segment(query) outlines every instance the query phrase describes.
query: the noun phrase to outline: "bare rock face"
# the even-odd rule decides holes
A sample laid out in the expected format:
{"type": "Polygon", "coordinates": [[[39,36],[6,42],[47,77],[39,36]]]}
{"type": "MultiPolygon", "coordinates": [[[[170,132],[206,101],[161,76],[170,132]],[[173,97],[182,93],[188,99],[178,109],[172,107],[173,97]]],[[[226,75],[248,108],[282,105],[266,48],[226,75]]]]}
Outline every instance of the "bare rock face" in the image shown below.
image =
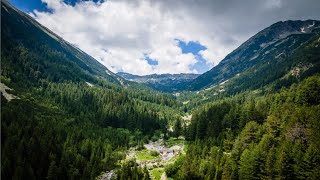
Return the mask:
{"type": "Polygon", "coordinates": [[[0,91],[4,98],[9,102],[14,99],[20,99],[19,97],[14,95],[7,92],[6,90],[13,90],[4,84],[2,83],[0,83],[0,91]]]}

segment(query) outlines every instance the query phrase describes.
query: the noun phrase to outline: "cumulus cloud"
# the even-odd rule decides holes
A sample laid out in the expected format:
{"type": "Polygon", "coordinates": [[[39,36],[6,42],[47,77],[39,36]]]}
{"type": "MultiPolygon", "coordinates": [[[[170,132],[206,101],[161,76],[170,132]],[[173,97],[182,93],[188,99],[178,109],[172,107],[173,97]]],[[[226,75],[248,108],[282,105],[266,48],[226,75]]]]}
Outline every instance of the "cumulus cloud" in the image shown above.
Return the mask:
{"type": "Polygon", "coordinates": [[[245,40],[263,28],[279,20],[294,19],[320,18],[314,6],[317,2],[311,3],[310,7],[304,2],[296,0],[289,1],[281,0],[262,1],[258,0],[250,0],[245,3],[236,0],[224,1],[220,0],[216,1],[205,0],[201,1],[187,0],[178,0],[174,1],[134,0],[129,1],[123,0],[117,1],[113,0],[93,2],[89,1],[79,1],[72,6],[61,0],[42,0],[51,11],[45,12],[34,11],[29,14],[42,24],[91,55],[113,72],[122,71],[141,75],[155,73],[199,73],[193,67],[198,61],[196,55],[190,53],[184,54],[178,44],[177,39],[187,42],[191,41],[198,42],[208,49],[199,52],[209,67],[217,65],[224,57],[245,40]],[[146,55],[150,58],[156,60],[157,64],[150,65],[146,59],[146,55]],[[303,11],[300,6],[303,2],[303,11]],[[308,13],[304,11],[308,8],[308,13]]]}

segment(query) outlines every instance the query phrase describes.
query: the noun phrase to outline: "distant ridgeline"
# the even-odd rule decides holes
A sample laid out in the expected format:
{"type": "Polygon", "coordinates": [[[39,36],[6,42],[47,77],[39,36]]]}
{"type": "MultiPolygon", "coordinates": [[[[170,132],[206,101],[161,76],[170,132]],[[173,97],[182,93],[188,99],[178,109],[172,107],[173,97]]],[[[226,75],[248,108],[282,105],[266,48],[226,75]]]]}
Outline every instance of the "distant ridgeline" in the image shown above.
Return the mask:
{"type": "Polygon", "coordinates": [[[154,74],[142,76],[134,75],[127,73],[120,72],[116,74],[120,76],[127,80],[145,84],[154,89],[165,92],[171,92],[183,90],[187,83],[189,83],[200,75],[196,74],[183,74],[185,73],[177,74],[154,74]]]}

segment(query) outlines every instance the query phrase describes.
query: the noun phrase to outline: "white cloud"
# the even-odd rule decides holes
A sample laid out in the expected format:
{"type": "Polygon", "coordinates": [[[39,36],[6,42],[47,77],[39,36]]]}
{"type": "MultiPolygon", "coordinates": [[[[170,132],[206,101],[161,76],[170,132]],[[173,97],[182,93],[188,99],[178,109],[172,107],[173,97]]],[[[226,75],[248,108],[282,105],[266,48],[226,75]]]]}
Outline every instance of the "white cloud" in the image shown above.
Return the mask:
{"type": "Polygon", "coordinates": [[[295,19],[319,18],[318,5],[320,1],[306,0],[307,2],[296,0],[273,0],[269,1],[249,0],[245,1],[225,0],[212,1],[208,0],[199,1],[189,0],[164,0],[160,1],[150,0],[111,0],[95,3],[91,1],[80,1],[73,6],[65,4],[62,0],[43,0],[52,11],[51,13],[34,11],[31,15],[38,21],[68,41],[76,45],[86,52],[94,57],[113,72],[123,71],[135,74],[168,73],[185,73],[192,72],[193,66],[197,61],[193,54],[183,54],[175,39],[179,39],[186,42],[193,41],[198,42],[208,49],[199,52],[207,62],[208,67],[215,66],[230,52],[251,36],[266,27],[280,20],[295,19]],[[145,58],[145,54],[158,61],[158,65],[149,65],[145,58]]]}
{"type": "Polygon", "coordinates": [[[185,73],[196,72],[191,70],[193,66],[197,61],[193,54],[183,54],[175,39],[180,39],[184,41],[197,41],[208,48],[203,54],[205,58],[208,58],[208,62],[214,62],[215,65],[230,49],[230,47],[220,47],[215,44],[220,42],[214,39],[214,33],[206,30],[204,21],[200,21],[183,11],[165,11],[158,5],[145,0],[138,3],[128,3],[124,1],[111,1],[94,3],[90,1],[80,1],[75,6],[67,5],[63,1],[49,0],[43,0],[52,11],[51,13],[34,11],[31,15],[38,21],[68,41],[76,45],[94,57],[112,71],[116,72],[123,71],[135,74],[168,73],[185,73]],[[158,61],[158,65],[149,65],[144,58],[144,54],[148,54],[149,57],[158,61]]]}

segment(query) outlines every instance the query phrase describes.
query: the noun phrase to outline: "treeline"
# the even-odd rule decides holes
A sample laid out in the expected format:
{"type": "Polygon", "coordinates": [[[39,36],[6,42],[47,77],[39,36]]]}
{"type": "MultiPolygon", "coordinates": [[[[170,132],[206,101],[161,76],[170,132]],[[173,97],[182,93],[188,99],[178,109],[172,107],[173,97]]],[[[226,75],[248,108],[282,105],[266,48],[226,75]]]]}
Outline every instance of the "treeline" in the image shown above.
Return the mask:
{"type": "Polygon", "coordinates": [[[175,179],[320,179],[320,145],[319,141],[320,137],[320,123],[319,119],[320,115],[320,76],[316,75],[305,80],[297,85],[295,84],[288,89],[282,89],[279,93],[260,96],[253,93],[249,93],[244,96],[239,95],[235,97],[208,104],[193,114],[192,121],[186,132],[186,137],[191,141],[186,155],[182,161],[178,161],[173,165],[166,169],[167,174],[175,179]]]}

